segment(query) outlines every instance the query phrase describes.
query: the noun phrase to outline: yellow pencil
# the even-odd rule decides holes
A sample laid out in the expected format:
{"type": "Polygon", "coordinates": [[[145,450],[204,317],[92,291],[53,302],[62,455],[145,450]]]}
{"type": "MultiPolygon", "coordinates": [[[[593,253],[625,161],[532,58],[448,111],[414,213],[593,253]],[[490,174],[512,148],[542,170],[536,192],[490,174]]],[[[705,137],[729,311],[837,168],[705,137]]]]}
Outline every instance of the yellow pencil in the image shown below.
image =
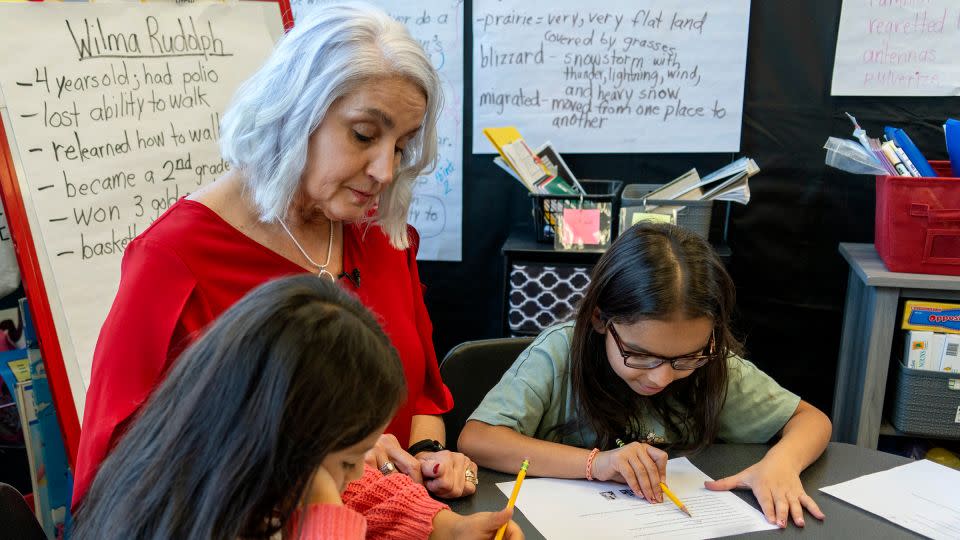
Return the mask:
{"type": "MultiPolygon", "coordinates": [[[[664,482],[660,482],[659,485],[664,493],[678,508],[692,518],[692,515],[684,503],[682,503],[679,499],[667,486],[664,482]]],[[[618,446],[623,447],[624,443],[621,439],[617,438],[616,442],[618,446]]]]}
{"type": "Polygon", "coordinates": [[[664,494],[666,494],[671,501],[678,506],[680,510],[687,514],[688,516],[692,517],[692,515],[684,503],[681,502],[672,491],[668,488],[666,484],[662,482],[658,483],[664,494]]]}
{"type": "MultiPolygon", "coordinates": [[[[506,508],[509,509],[513,508],[517,498],[522,483],[529,465],[529,459],[524,459],[520,470],[518,473],[514,488],[510,497],[506,508]]],[[[504,536],[507,527],[507,523],[506,523],[500,527],[496,535],[495,540],[502,540],[504,536]]]]}

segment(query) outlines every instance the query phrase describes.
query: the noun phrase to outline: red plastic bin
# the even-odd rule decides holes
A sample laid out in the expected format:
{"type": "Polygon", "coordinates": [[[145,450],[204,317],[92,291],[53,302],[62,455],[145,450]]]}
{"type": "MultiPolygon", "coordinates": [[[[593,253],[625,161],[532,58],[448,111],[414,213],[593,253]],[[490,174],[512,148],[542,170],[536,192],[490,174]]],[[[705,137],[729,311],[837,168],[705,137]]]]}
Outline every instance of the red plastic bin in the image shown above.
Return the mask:
{"type": "Polygon", "coordinates": [[[930,164],[941,177],[924,177],[876,176],[875,244],[878,254],[890,272],[960,275],[960,178],[950,177],[951,171],[949,161],[934,161],[930,164]]]}

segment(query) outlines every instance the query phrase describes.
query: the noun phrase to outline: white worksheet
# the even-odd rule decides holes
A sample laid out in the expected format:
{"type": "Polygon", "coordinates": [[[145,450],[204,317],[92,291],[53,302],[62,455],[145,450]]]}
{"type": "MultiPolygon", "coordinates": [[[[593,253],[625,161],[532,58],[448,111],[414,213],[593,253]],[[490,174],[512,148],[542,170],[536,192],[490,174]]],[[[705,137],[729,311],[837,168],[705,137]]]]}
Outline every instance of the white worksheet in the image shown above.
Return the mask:
{"type": "Polygon", "coordinates": [[[881,517],[893,523],[934,539],[960,539],[960,472],[928,460],[921,460],[888,470],[863,476],[843,483],[820,488],[824,492],[881,517]]]}
{"type": "MultiPolygon", "coordinates": [[[[525,480],[515,505],[547,540],[580,539],[586,538],[601,539],[667,539],[691,539],[712,538],[777,528],[766,521],[763,514],[732,493],[707,491],[703,483],[711,479],[686,458],[676,458],[669,461],[667,469],[667,484],[691,512],[692,518],[683,513],[665,496],[663,503],[652,504],[634,495],[628,486],[616,483],[542,478],[525,480]]],[[[496,484],[508,496],[512,492],[514,481],[496,484]]]]}

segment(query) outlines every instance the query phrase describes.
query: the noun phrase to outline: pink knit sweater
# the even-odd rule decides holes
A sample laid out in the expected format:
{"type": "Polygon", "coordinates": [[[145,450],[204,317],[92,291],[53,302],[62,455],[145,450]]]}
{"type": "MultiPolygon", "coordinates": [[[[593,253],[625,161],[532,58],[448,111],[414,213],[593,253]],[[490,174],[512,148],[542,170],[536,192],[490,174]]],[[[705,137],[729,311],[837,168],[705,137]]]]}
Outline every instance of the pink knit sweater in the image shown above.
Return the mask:
{"type": "Polygon", "coordinates": [[[361,479],[349,484],[341,497],[345,505],[315,504],[307,507],[303,520],[303,536],[297,536],[302,514],[299,510],[292,515],[290,521],[291,538],[350,540],[363,538],[393,540],[427,539],[432,530],[432,521],[437,513],[450,507],[431,498],[423,486],[415,483],[406,475],[398,473],[385,476],[376,469],[366,465],[361,479]]]}

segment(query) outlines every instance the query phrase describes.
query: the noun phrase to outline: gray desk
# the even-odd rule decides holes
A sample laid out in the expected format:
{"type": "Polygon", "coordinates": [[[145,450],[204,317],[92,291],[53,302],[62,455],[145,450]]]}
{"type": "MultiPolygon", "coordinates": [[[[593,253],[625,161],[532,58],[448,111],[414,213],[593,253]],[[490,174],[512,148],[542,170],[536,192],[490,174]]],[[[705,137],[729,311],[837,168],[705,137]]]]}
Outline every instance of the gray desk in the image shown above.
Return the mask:
{"type": "Polygon", "coordinates": [[[833,426],[833,440],[876,449],[882,421],[883,404],[891,355],[891,347],[902,345],[893,341],[894,332],[898,326],[897,315],[898,303],[901,297],[950,301],[960,299],[960,277],[888,272],[872,244],[840,243],[839,250],[850,266],[845,304],[841,345],[837,368],[832,418],[833,426]]]}
{"type": "MultiPolygon", "coordinates": [[[[800,530],[791,524],[784,530],[765,531],[741,536],[747,538],[786,536],[811,539],[864,538],[882,539],[922,537],[853,506],[818,491],[820,487],[846,481],[862,475],[887,469],[910,462],[907,458],[841,443],[831,443],[824,455],[801,475],[806,490],[827,516],[823,523],[808,515],[805,516],[806,527],[800,530]]],[[[768,449],[767,445],[730,445],[718,444],[710,447],[703,453],[690,457],[691,461],[712,478],[717,479],[734,474],[760,460],[768,449]]],[[[507,497],[494,485],[498,482],[512,481],[516,476],[481,469],[479,489],[475,495],[449,503],[452,509],[460,513],[500,510],[506,505],[507,497]]],[[[542,536],[519,511],[515,511],[514,519],[523,530],[528,540],[543,540],[542,536]]],[[[736,490],[736,494],[759,510],[759,505],[750,491],[736,490]]]]}

